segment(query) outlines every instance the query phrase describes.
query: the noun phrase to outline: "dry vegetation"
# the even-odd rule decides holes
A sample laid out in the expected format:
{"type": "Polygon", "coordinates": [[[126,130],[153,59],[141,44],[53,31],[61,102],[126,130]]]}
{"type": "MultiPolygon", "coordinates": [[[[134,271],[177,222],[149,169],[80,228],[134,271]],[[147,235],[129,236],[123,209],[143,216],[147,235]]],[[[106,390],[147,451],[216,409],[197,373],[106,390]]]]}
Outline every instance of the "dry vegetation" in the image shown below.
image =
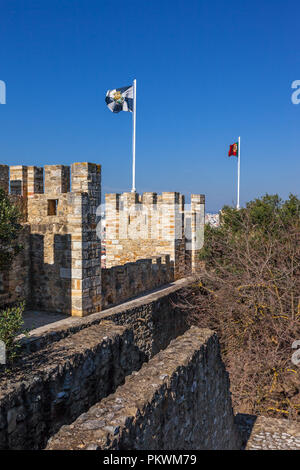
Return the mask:
{"type": "Polygon", "coordinates": [[[292,363],[292,343],[296,340],[300,340],[300,248],[299,219],[300,200],[292,194],[285,203],[276,196],[267,196],[248,203],[246,208],[239,211],[229,207],[223,207],[220,228],[205,227],[205,245],[201,254],[206,266],[203,272],[191,288],[186,289],[180,300],[180,306],[188,311],[190,322],[199,326],[212,328],[218,332],[221,343],[223,358],[230,376],[232,395],[235,412],[259,414],[300,420],[300,350],[297,364],[292,363]]]}

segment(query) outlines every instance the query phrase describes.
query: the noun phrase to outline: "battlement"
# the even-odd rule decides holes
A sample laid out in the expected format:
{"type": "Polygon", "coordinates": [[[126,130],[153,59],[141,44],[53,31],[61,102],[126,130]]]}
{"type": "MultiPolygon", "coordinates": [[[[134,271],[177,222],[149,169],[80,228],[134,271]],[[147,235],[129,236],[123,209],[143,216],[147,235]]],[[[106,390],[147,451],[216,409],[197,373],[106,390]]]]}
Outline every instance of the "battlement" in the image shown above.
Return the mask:
{"type": "Polygon", "coordinates": [[[71,166],[71,172],[72,192],[85,192],[89,194],[89,196],[94,198],[94,202],[100,204],[101,194],[101,165],[97,164],[84,162],[85,163],[73,163],[71,166]]]}
{"type": "Polygon", "coordinates": [[[74,316],[83,316],[96,312],[110,305],[119,303],[140,293],[180,278],[197,269],[199,244],[204,228],[204,211],[205,199],[203,195],[192,195],[190,204],[186,206],[184,196],[178,192],[146,192],[142,194],[128,192],[106,195],[105,215],[106,223],[106,269],[101,270],[101,239],[97,236],[99,217],[97,210],[101,202],[101,165],[87,162],[76,162],[71,165],[15,166],[0,165],[0,185],[18,205],[23,213],[23,224],[27,226],[28,237],[23,241],[26,246],[26,260],[21,252],[13,272],[19,272],[18,280],[12,271],[9,282],[5,281],[5,300],[9,292],[12,301],[17,300],[19,292],[27,292],[27,307],[70,314],[74,316]]]}
{"type": "Polygon", "coordinates": [[[147,192],[141,195],[137,193],[126,193],[120,194],[106,194],[105,198],[106,204],[106,266],[110,267],[135,261],[139,259],[168,254],[174,263],[175,278],[181,277],[185,268],[189,264],[192,271],[196,269],[197,259],[196,255],[203,243],[205,200],[204,195],[192,194],[191,199],[191,204],[186,205],[184,195],[177,192],[164,192],[159,195],[154,192],[147,192]]]}
{"type": "Polygon", "coordinates": [[[45,165],[45,179],[44,192],[51,194],[59,194],[66,193],[70,191],[70,167],[62,165],[45,165]]]}
{"type": "Polygon", "coordinates": [[[184,196],[175,192],[164,192],[160,195],[154,192],[147,192],[141,195],[137,193],[126,193],[120,194],[106,194],[106,220],[107,240],[126,239],[132,239],[173,240],[182,238],[183,234],[183,222],[184,196]]]}
{"type": "Polygon", "coordinates": [[[38,194],[43,193],[43,168],[34,166],[25,166],[21,165],[17,166],[0,165],[0,186],[9,194],[9,187],[11,195],[16,195],[21,196],[25,198],[30,197],[34,194],[38,194]]]}
{"type": "MultiPolygon", "coordinates": [[[[178,192],[163,192],[160,195],[155,192],[146,192],[140,195],[139,193],[125,192],[121,194],[119,193],[109,193],[105,195],[106,200],[106,204],[110,204],[112,209],[120,210],[122,206],[125,208],[129,208],[137,204],[143,206],[157,208],[163,204],[169,204],[167,205],[177,204],[181,207],[184,203],[184,196],[178,192]]],[[[201,197],[205,197],[202,195],[195,195],[201,197]]]]}
{"type": "Polygon", "coordinates": [[[101,166],[97,164],[85,162],[75,162],[71,166],[63,165],[45,165],[45,167],[29,166],[20,165],[16,166],[0,165],[0,187],[8,193],[21,196],[25,198],[30,198],[37,194],[47,194],[58,195],[70,192],[76,192],[87,193],[91,196],[100,201],[101,185],[101,166]]]}
{"type": "MultiPolygon", "coordinates": [[[[42,310],[55,311],[81,316],[101,310],[101,282],[100,249],[101,241],[97,238],[96,227],[98,220],[95,212],[101,201],[101,165],[85,163],[73,163],[71,167],[64,165],[45,165],[45,167],[27,166],[22,165],[9,167],[5,165],[0,165],[0,186],[16,201],[23,212],[23,223],[29,227],[30,239],[25,241],[30,249],[30,255],[25,265],[20,253],[20,264],[30,280],[30,292],[28,291],[28,306],[42,310]]],[[[9,285],[14,287],[14,292],[10,292],[13,301],[22,286],[15,285],[12,272],[9,285]]]]}

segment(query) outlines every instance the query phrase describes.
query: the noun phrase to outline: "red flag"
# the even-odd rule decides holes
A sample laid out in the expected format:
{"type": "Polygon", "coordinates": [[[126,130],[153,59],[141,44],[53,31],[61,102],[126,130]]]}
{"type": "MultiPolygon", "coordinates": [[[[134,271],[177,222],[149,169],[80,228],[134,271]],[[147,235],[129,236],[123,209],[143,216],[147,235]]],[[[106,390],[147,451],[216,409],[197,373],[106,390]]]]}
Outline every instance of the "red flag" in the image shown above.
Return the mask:
{"type": "Polygon", "coordinates": [[[230,144],[230,148],[228,154],[229,158],[231,156],[238,156],[238,144],[237,142],[235,143],[231,145],[230,144]]]}

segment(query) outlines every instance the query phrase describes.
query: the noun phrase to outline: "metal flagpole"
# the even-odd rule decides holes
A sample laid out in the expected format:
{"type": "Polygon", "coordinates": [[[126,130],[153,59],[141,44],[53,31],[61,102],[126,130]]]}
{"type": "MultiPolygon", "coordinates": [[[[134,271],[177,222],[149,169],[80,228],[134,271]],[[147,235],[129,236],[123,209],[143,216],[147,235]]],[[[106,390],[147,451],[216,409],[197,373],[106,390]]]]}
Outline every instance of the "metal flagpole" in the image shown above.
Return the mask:
{"type": "Polygon", "coordinates": [[[241,208],[240,207],[240,136],[238,139],[238,175],[237,192],[237,209],[241,208]]]}
{"type": "Polygon", "coordinates": [[[133,121],[133,138],[132,142],[133,160],[133,164],[132,183],[132,188],[131,192],[135,192],[136,191],[135,184],[135,161],[136,141],[136,79],[134,79],[133,84],[133,113],[132,117],[133,121]]]}

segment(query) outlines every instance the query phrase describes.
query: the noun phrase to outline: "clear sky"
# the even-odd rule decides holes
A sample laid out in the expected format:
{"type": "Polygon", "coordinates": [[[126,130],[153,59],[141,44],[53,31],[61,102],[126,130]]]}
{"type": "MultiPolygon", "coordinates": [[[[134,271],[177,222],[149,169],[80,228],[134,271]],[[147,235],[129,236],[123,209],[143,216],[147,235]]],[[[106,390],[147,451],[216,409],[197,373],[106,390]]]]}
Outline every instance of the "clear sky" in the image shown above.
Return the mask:
{"type": "Polygon", "coordinates": [[[69,164],[76,161],[90,161],[102,164],[103,192],[118,192],[131,190],[131,113],[112,114],[104,103],[106,90],[129,85],[137,78],[137,161],[136,174],[138,191],[179,191],[185,193],[205,193],[208,211],[215,211],[236,201],[236,157],[227,157],[228,147],[241,135],[241,203],[267,193],[278,193],[285,199],[291,191],[299,195],[300,175],[299,153],[300,135],[300,106],[291,103],[291,83],[300,78],[300,5],[297,0],[0,0],[0,79],[7,83],[7,105],[0,105],[0,163],[15,165],[69,164]]]}

